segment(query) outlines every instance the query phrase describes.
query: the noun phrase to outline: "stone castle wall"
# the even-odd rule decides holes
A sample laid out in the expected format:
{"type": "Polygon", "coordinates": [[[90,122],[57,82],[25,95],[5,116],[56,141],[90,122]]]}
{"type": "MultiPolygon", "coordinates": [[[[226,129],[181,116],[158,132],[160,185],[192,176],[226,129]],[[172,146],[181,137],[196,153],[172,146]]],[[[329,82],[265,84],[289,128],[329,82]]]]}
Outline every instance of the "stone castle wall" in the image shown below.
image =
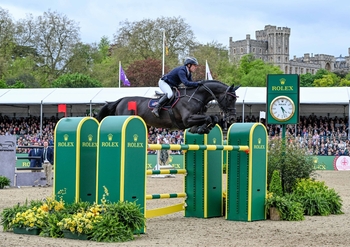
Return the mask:
{"type": "Polygon", "coordinates": [[[289,48],[289,40],[291,33],[291,29],[287,27],[278,27],[270,25],[266,25],[264,29],[256,31],[256,40],[250,38],[249,34],[246,35],[246,39],[244,40],[233,41],[231,36],[229,40],[229,51],[231,60],[238,60],[243,56],[247,54],[253,54],[255,58],[268,62],[280,67],[281,70],[286,74],[304,74],[308,73],[315,74],[320,69],[325,69],[333,72],[339,70],[350,71],[350,48],[348,48],[348,56],[342,57],[336,57],[332,55],[322,54],[317,54],[315,55],[307,53],[302,57],[290,59],[289,48]]]}

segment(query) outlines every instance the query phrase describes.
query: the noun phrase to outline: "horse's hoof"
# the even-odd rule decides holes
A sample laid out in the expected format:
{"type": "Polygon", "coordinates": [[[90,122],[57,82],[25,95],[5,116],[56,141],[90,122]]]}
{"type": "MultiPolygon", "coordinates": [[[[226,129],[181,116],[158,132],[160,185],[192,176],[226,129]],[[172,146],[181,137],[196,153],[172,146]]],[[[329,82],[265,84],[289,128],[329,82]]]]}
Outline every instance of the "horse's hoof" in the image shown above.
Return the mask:
{"type": "Polygon", "coordinates": [[[212,118],[212,124],[215,125],[218,123],[219,123],[219,119],[218,116],[214,116],[210,117],[212,118]]]}
{"type": "Polygon", "coordinates": [[[197,130],[198,132],[198,127],[196,126],[194,126],[190,128],[189,131],[191,133],[198,133],[197,130]]]}
{"type": "Polygon", "coordinates": [[[197,133],[200,134],[208,134],[209,133],[209,129],[205,127],[201,126],[200,128],[199,126],[197,133]]]}

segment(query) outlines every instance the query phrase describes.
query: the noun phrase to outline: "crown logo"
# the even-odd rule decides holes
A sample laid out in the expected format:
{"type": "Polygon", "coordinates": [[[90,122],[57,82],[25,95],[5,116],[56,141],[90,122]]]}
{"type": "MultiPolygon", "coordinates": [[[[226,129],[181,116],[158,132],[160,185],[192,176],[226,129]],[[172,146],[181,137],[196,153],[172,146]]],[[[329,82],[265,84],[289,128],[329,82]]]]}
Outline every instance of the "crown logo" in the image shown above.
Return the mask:
{"type": "Polygon", "coordinates": [[[136,134],[134,134],[133,137],[134,142],[137,142],[138,138],[138,135],[136,134]]]}
{"type": "Polygon", "coordinates": [[[170,155],[168,161],[169,159],[169,163],[171,163],[173,161],[173,157],[171,156],[170,155]]]}
{"type": "Polygon", "coordinates": [[[280,81],[281,85],[284,85],[286,81],[286,79],[285,78],[281,78],[280,81]]]}
{"type": "Polygon", "coordinates": [[[258,138],[258,143],[260,146],[261,142],[261,138],[258,138]]]}
{"type": "Polygon", "coordinates": [[[216,144],[216,138],[213,138],[213,144],[216,144]]]}
{"type": "Polygon", "coordinates": [[[107,135],[108,139],[108,141],[112,141],[113,137],[113,133],[112,135],[111,133],[107,135]]]}
{"type": "Polygon", "coordinates": [[[64,136],[63,135],[64,141],[68,141],[69,137],[69,136],[70,135],[66,134],[64,136]]]}
{"type": "Polygon", "coordinates": [[[91,142],[93,138],[93,135],[91,134],[88,135],[88,140],[91,142]]]}

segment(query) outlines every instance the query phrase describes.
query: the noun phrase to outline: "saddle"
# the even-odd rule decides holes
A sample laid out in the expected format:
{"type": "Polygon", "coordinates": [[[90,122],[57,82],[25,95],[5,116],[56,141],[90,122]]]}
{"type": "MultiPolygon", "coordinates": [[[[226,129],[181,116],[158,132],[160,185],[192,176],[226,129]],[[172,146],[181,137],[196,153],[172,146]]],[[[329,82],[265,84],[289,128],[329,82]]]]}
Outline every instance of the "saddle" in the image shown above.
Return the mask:
{"type": "MultiPolygon", "coordinates": [[[[180,98],[180,91],[176,88],[172,88],[173,94],[172,98],[169,100],[167,104],[163,106],[163,108],[168,109],[173,108],[179,100],[180,98]]],[[[164,93],[159,91],[155,91],[155,96],[157,96],[157,98],[151,99],[148,103],[148,107],[151,109],[153,109],[157,104],[159,100],[164,94],[164,93]]]]}

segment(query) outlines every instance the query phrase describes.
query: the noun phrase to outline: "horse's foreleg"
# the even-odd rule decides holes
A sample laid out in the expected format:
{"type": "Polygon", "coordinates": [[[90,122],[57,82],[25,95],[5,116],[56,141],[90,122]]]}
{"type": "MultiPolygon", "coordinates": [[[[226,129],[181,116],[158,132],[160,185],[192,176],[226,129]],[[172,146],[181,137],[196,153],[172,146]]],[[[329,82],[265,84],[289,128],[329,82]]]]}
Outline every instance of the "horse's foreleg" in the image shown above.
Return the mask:
{"type": "Polygon", "coordinates": [[[191,133],[195,133],[204,134],[209,133],[210,130],[216,123],[211,127],[208,128],[209,125],[210,127],[213,123],[213,120],[211,116],[203,115],[199,115],[195,114],[197,115],[193,115],[187,119],[187,126],[189,126],[191,127],[190,131],[191,133]]]}

